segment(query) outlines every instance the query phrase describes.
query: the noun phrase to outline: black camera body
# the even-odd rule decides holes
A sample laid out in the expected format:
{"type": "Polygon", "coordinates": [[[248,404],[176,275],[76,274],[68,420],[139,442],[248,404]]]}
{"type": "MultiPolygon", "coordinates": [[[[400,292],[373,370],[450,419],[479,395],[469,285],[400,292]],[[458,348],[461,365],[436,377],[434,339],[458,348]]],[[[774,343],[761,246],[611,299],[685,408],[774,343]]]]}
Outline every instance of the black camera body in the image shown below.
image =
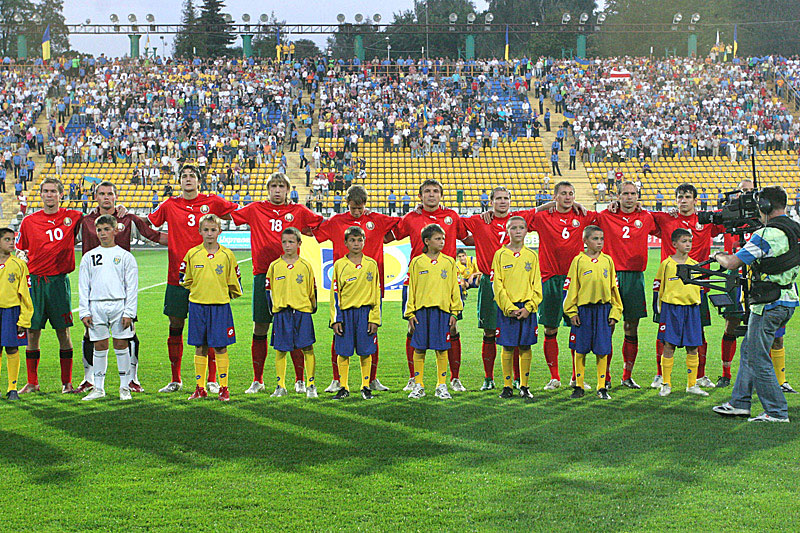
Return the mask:
{"type": "Polygon", "coordinates": [[[699,224],[713,224],[723,226],[726,233],[735,234],[749,233],[762,227],[761,216],[759,208],[758,191],[742,192],[738,190],[725,192],[724,198],[720,200],[717,211],[701,211],[697,213],[699,224]]]}

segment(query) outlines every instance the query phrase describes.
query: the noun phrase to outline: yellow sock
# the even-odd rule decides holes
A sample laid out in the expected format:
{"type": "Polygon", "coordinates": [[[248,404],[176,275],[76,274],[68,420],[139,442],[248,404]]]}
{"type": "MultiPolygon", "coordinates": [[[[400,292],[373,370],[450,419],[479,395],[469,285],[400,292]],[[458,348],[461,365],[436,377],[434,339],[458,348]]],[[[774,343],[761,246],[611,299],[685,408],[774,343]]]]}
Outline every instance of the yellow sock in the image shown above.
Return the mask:
{"type": "Polygon", "coordinates": [[[424,369],[425,351],[420,351],[415,349],[413,357],[414,367],[415,383],[422,385],[424,387],[423,377],[424,375],[424,369]]]}
{"type": "Polygon", "coordinates": [[[438,351],[437,349],[436,354],[437,378],[437,386],[441,385],[446,383],[448,360],[448,350],[438,351]]]}
{"type": "Polygon", "coordinates": [[[286,362],[287,352],[283,351],[276,351],[276,355],[275,359],[277,382],[277,387],[286,388],[285,382],[286,376],[286,362]]]}
{"type": "Polygon", "coordinates": [[[361,376],[361,380],[362,388],[369,388],[370,382],[370,377],[372,357],[370,354],[370,356],[362,357],[360,358],[361,376]]]}
{"type": "Polygon", "coordinates": [[[337,363],[340,376],[340,385],[345,389],[349,391],[349,366],[350,358],[343,357],[341,356],[337,356],[337,363]]]}
{"type": "Polygon", "coordinates": [[[205,388],[206,384],[207,360],[207,356],[195,355],[194,359],[195,367],[195,376],[197,387],[205,388]]]}
{"type": "Polygon", "coordinates": [[[216,359],[219,384],[222,387],[228,387],[229,381],[229,355],[227,351],[223,353],[216,352],[216,359]]]}
{"type": "MultiPolygon", "coordinates": [[[[698,368],[699,364],[699,354],[691,354],[687,353],[686,358],[687,371],[688,375],[687,380],[687,388],[696,385],[697,381],[698,368]]],[[[662,366],[663,368],[663,361],[662,366]]]]}
{"type": "MultiPolygon", "coordinates": [[[[661,365],[662,367],[662,376],[663,384],[671,386],[671,376],[674,364],[674,357],[662,357],[661,365]]],[[[697,366],[695,366],[695,379],[696,377],[696,372],[697,366]]]]}
{"type": "Polygon", "coordinates": [[[502,347],[501,357],[502,369],[504,380],[504,387],[512,387],[513,383],[512,379],[513,373],[513,356],[514,348],[502,347]]]}
{"type": "Polygon", "coordinates": [[[596,357],[597,361],[597,390],[605,388],[608,355],[601,356],[597,355],[596,357]]]}
{"type": "Polygon", "coordinates": [[[574,358],[576,381],[576,386],[580,388],[584,388],[585,378],[585,368],[586,354],[575,353],[574,358]]]}
{"type": "Polygon", "coordinates": [[[521,373],[520,386],[527,387],[529,383],[529,378],[532,361],[532,352],[530,348],[525,349],[520,349],[519,355],[520,359],[520,369],[521,373]]]}
{"type": "Polygon", "coordinates": [[[772,349],[770,353],[778,382],[781,385],[786,382],[785,361],[785,348],[779,349],[772,349]]]}
{"type": "Polygon", "coordinates": [[[312,347],[305,350],[303,350],[305,367],[306,377],[306,381],[308,386],[315,385],[315,355],[312,347]]]}

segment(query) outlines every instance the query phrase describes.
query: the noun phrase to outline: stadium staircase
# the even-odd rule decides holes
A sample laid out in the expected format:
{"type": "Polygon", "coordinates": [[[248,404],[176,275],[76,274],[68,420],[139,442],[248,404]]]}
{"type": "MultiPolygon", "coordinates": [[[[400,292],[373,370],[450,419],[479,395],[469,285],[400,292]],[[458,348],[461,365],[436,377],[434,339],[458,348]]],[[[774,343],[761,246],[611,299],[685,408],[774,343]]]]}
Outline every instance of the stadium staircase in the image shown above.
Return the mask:
{"type": "MultiPolygon", "coordinates": [[[[575,200],[588,208],[593,208],[595,203],[595,195],[587,171],[582,162],[580,157],[576,157],[576,170],[569,170],[569,150],[573,142],[569,132],[565,138],[563,149],[559,154],[559,168],[562,174],[561,179],[556,175],[551,177],[551,186],[562,179],[569,181],[575,186],[575,200]]],[[[548,154],[553,143],[556,139],[556,133],[561,124],[566,120],[562,114],[551,112],[551,132],[546,132],[543,122],[540,131],[545,149],[548,154]]],[[[552,103],[552,109],[556,105],[552,103]]]]}
{"type": "MultiPolygon", "coordinates": [[[[291,184],[296,187],[299,194],[299,202],[304,205],[307,195],[311,192],[311,187],[306,187],[305,183],[306,177],[304,168],[300,168],[300,160],[299,151],[305,142],[304,125],[298,123],[297,127],[299,133],[298,137],[299,141],[297,150],[293,152],[286,151],[287,163],[287,176],[291,184]]],[[[310,160],[312,152],[318,141],[318,121],[312,114],[312,140],[309,148],[304,149],[306,158],[310,160]]],[[[301,100],[301,104],[310,104],[310,95],[304,91],[301,100]]],[[[314,176],[312,170],[311,180],[314,176]]],[[[316,101],[319,102],[319,97],[316,101]]]]}

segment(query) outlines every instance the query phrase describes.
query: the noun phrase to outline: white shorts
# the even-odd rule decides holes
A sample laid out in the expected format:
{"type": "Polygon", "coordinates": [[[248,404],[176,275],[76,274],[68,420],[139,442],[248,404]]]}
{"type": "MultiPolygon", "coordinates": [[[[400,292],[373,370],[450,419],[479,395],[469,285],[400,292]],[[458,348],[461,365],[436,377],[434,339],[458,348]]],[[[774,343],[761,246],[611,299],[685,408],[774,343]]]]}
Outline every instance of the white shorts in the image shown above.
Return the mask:
{"type": "Polygon", "coordinates": [[[133,325],[127,328],[122,328],[122,320],[124,308],[124,300],[102,300],[100,301],[89,301],[89,308],[93,322],[93,326],[89,328],[89,337],[90,341],[106,340],[110,336],[116,339],[130,339],[135,335],[133,325]]]}

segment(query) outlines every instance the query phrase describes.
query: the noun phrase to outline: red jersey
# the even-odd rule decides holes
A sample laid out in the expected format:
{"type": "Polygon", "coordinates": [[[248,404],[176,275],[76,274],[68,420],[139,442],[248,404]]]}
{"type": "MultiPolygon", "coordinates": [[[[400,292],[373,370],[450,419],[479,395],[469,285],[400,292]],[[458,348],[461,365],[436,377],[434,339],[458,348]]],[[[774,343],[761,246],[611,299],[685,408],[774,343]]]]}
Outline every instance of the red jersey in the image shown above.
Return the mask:
{"type": "Polygon", "coordinates": [[[698,262],[709,260],[712,238],[724,232],[724,227],[711,224],[699,224],[696,213],[688,216],[679,214],[675,217],[665,212],[653,212],[653,216],[661,236],[661,261],[676,253],[671,241],[672,232],[680,227],[689,230],[692,234],[692,249],[688,256],[698,262]]]}
{"type": "Polygon", "coordinates": [[[555,210],[551,213],[548,209],[537,213],[534,209],[517,213],[528,221],[528,231],[537,231],[539,238],[539,258],[542,277],[543,282],[554,276],[560,275],[567,276],[572,260],[584,249],[583,240],[583,228],[596,222],[597,213],[591,210],[585,215],[581,215],[572,210],[566,213],[561,213],[555,210]]]}
{"type": "Polygon", "coordinates": [[[184,257],[190,249],[202,243],[202,238],[199,232],[198,224],[199,220],[203,215],[211,213],[221,217],[229,214],[238,208],[237,204],[228,201],[216,195],[199,194],[195,199],[187,200],[181,196],[170,197],[159,205],[157,209],[147,217],[154,226],[159,227],[166,222],[168,226],[168,276],[167,281],[169,285],[179,285],[179,268],[184,257]]]}
{"type": "Polygon", "coordinates": [[[334,262],[349,253],[344,240],[344,233],[350,226],[357,226],[362,228],[366,235],[363,253],[377,262],[380,276],[380,287],[384,288],[384,256],[383,252],[384,236],[392,231],[401,219],[373,212],[363,214],[360,218],[354,218],[349,212],[338,214],[322,222],[314,232],[315,238],[321,243],[330,240],[332,244],[334,262]]]}
{"type": "MultiPolygon", "coordinates": [[[[114,215],[117,222],[117,228],[118,232],[115,238],[115,243],[126,251],[130,251],[132,226],[135,225],[141,235],[151,241],[158,243],[161,233],[153,228],[141,218],[128,212],[124,217],[119,217],[114,215]]],[[[100,216],[100,212],[96,209],[83,217],[81,225],[81,245],[82,255],[100,245],[95,226],[96,219],[100,216]]]]}
{"type": "Polygon", "coordinates": [[[251,231],[251,249],[253,261],[253,275],[266,274],[271,263],[280,257],[283,253],[281,242],[281,234],[284,229],[292,227],[302,230],[308,227],[314,229],[323,221],[323,217],[311,211],[302,204],[291,204],[277,205],[267,201],[253,202],[232,213],[232,219],[237,225],[248,224],[251,231]]]}
{"type": "MultiPolygon", "coordinates": [[[[741,247],[740,244],[739,237],[726,233],[724,235],[724,251],[728,254],[733,254],[739,251],[741,247]]],[[[743,237],[745,243],[752,237],[752,233],[745,233],[743,237]]]]}
{"type": "Polygon", "coordinates": [[[69,273],[75,270],[75,238],[80,227],[83,214],[79,211],[63,208],[59,208],[56,213],[49,215],[40,210],[23,218],[16,240],[15,248],[26,251],[28,255],[28,266],[30,274],[41,276],[51,276],[69,273]]]}
{"type": "Polygon", "coordinates": [[[478,268],[484,275],[491,275],[493,258],[496,252],[505,244],[510,242],[507,232],[506,226],[511,214],[508,214],[504,217],[500,218],[494,217],[490,224],[486,224],[479,213],[470,217],[461,220],[463,227],[472,234],[475,242],[475,248],[478,268]]]}
{"type": "Polygon", "coordinates": [[[615,213],[605,210],[598,213],[596,223],[604,232],[605,241],[604,252],[612,257],[617,271],[627,271],[644,272],[647,266],[648,258],[648,235],[658,233],[652,213],[645,211],[635,211],[631,213],[624,213],[620,210],[615,213]]]}
{"type": "Polygon", "coordinates": [[[445,245],[442,253],[455,259],[457,248],[456,240],[467,238],[461,219],[457,213],[451,209],[444,209],[438,206],[434,211],[410,212],[401,219],[393,231],[394,236],[398,240],[409,236],[412,247],[410,260],[422,254],[424,246],[421,237],[421,230],[429,224],[438,224],[445,230],[445,245]]]}

